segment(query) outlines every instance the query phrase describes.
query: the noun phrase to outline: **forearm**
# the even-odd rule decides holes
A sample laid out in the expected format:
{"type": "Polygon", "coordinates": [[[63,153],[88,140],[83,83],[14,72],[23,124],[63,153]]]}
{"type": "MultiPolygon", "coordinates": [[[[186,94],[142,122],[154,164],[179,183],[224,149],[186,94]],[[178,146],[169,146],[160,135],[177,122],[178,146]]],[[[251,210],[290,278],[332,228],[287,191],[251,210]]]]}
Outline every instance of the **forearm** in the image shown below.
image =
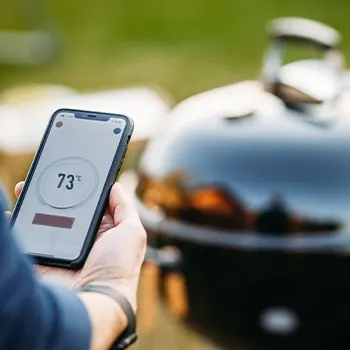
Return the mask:
{"type": "Polygon", "coordinates": [[[43,349],[88,350],[90,345],[91,328],[88,314],[83,304],[76,294],[68,289],[59,285],[55,286],[45,282],[39,282],[35,277],[32,271],[32,266],[27,260],[17,246],[4,223],[3,219],[0,215],[0,265],[2,269],[0,275],[0,340],[1,348],[14,350],[31,349],[45,350],[43,349]]]}
{"type": "Polygon", "coordinates": [[[98,293],[90,293],[79,293],[79,296],[86,308],[89,315],[92,328],[92,335],[91,350],[105,350],[109,349],[117,337],[123,332],[127,325],[127,318],[119,305],[111,298],[105,295],[98,293]]]}

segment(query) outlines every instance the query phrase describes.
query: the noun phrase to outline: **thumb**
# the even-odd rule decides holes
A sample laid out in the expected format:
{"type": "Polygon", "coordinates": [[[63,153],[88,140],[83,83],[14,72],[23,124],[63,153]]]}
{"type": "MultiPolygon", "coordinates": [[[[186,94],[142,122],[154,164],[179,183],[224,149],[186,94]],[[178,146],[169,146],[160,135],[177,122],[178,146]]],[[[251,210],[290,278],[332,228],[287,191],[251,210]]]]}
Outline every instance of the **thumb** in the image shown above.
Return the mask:
{"type": "Polygon", "coordinates": [[[16,198],[18,198],[24,186],[24,181],[20,181],[22,182],[17,183],[15,187],[15,194],[16,198]]]}
{"type": "Polygon", "coordinates": [[[130,197],[126,193],[120,183],[115,183],[111,189],[109,203],[110,210],[112,217],[113,215],[115,225],[117,225],[124,221],[129,221],[140,222],[139,216],[137,210],[130,197]]]}

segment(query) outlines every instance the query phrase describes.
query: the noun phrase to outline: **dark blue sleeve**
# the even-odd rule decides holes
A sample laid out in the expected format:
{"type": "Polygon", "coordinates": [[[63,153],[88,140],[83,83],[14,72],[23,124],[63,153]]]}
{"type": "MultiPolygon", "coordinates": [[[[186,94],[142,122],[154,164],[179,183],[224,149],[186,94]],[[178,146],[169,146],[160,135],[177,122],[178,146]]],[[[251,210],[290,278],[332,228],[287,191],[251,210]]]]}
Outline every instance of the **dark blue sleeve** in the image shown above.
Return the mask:
{"type": "Polygon", "coordinates": [[[0,327],[0,349],[23,350],[29,349],[34,350],[89,350],[91,338],[91,327],[87,311],[75,293],[62,286],[41,282],[35,278],[31,264],[20,250],[12,237],[2,214],[2,208],[0,208],[0,327]]]}

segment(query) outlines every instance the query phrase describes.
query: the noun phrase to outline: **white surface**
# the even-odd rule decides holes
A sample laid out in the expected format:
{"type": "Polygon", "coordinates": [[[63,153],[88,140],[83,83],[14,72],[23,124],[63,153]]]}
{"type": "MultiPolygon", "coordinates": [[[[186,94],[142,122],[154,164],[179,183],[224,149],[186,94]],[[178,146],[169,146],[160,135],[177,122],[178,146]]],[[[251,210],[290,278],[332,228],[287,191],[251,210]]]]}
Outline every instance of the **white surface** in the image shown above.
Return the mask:
{"type": "Polygon", "coordinates": [[[247,81],[213,89],[193,96],[179,103],[162,122],[159,129],[160,136],[156,139],[167,138],[169,137],[169,132],[173,137],[177,132],[181,132],[183,128],[187,128],[191,123],[195,123],[199,120],[205,120],[215,118],[238,118],[254,112],[259,107],[260,109],[265,102],[269,94],[264,93],[261,83],[257,81],[247,81]]]}
{"type": "Polygon", "coordinates": [[[66,157],[57,160],[45,169],[42,173],[38,181],[37,196],[43,205],[48,205],[54,208],[60,209],[64,209],[81,206],[92,196],[98,185],[98,172],[94,165],[89,162],[85,159],[76,157],[66,157]],[[58,174],[65,174],[60,176],[58,179],[58,174]]]}
{"type": "Polygon", "coordinates": [[[298,17],[287,17],[283,18],[277,19],[270,23],[270,28],[272,29],[272,33],[277,32],[287,35],[297,36],[329,45],[339,45],[341,41],[341,36],[335,29],[324,24],[316,21],[304,18],[298,17]]]}
{"type": "Polygon", "coordinates": [[[341,82],[340,77],[337,72],[324,61],[322,60],[315,60],[311,59],[309,60],[297,61],[286,65],[280,69],[280,81],[284,84],[290,86],[319,101],[325,101],[333,98],[338,95],[341,87],[341,82]]]}
{"type": "Polygon", "coordinates": [[[0,147],[11,153],[18,153],[35,151],[39,144],[49,120],[54,111],[61,108],[67,108],[116,113],[117,114],[124,114],[132,118],[135,123],[135,128],[132,141],[136,141],[152,137],[158,123],[169,109],[168,104],[154,91],[144,87],[132,88],[79,94],[69,89],[59,89],[43,94],[42,99],[37,99],[33,102],[20,96],[19,101],[4,103],[0,104],[0,147]]]}

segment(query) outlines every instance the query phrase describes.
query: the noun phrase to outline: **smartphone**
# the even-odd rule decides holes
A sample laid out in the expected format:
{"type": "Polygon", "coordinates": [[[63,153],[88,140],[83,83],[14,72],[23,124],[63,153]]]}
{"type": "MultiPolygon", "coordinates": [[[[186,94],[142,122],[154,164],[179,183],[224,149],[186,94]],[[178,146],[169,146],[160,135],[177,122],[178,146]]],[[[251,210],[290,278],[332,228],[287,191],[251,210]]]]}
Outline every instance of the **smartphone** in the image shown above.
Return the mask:
{"type": "Polygon", "coordinates": [[[133,130],[133,120],[125,116],[105,113],[65,109],[60,109],[53,114],[27,176],[24,187],[14,209],[10,224],[13,234],[24,251],[39,264],[77,269],[83,266],[92,246],[107,204],[110,190],[122,165],[133,130]]]}

